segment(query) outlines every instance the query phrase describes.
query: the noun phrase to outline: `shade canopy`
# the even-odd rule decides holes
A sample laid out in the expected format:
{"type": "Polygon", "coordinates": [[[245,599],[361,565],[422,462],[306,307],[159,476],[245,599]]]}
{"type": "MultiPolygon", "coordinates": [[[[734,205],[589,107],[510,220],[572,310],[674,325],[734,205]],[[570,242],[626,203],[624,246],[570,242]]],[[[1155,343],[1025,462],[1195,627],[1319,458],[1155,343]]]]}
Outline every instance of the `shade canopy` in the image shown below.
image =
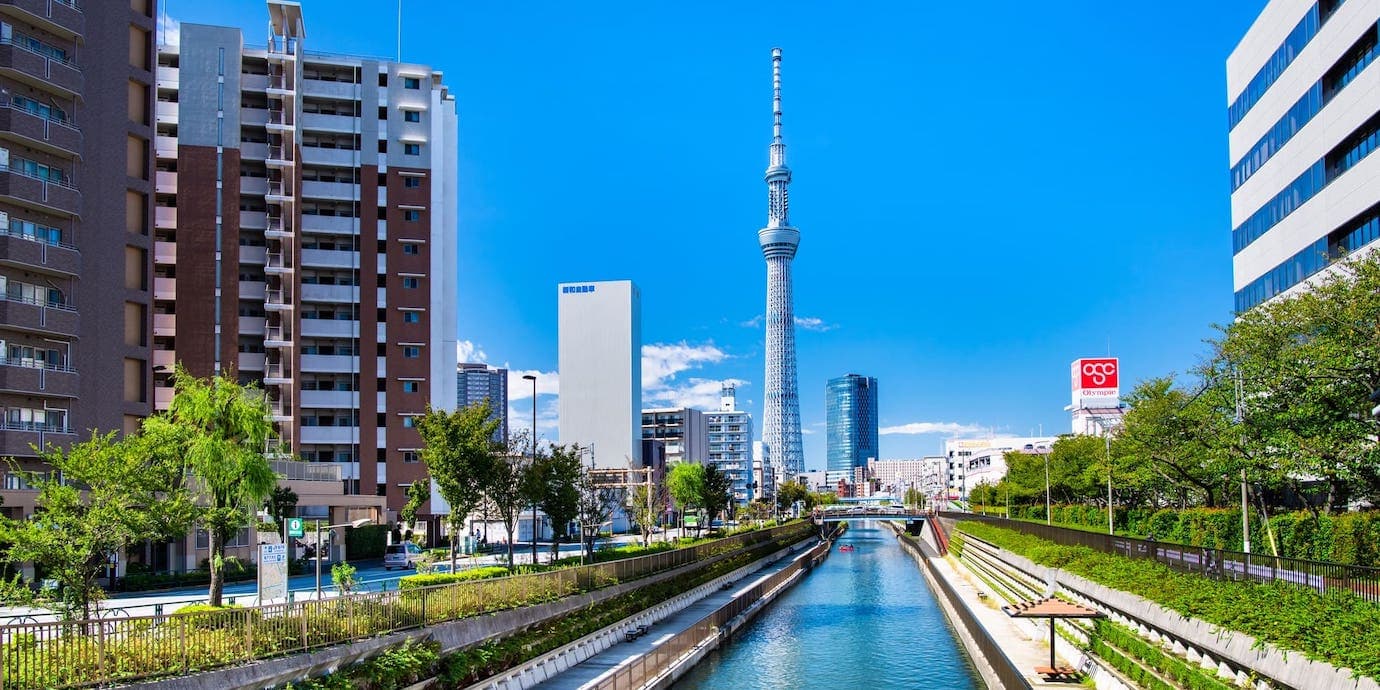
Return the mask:
{"type": "Polygon", "coordinates": [[[1021,618],[1102,618],[1106,615],[1093,609],[1052,597],[1018,603],[1002,607],[1003,611],[1012,617],[1021,618]]]}

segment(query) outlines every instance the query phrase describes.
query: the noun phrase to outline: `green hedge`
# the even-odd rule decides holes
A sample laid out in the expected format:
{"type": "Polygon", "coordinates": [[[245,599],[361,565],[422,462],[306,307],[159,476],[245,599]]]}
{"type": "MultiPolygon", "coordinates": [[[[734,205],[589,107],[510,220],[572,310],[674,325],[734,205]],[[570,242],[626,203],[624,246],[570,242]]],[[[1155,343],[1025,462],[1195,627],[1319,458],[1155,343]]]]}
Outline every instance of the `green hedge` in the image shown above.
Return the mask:
{"type": "MultiPolygon", "coordinates": [[[[196,570],[183,573],[165,573],[161,574],[131,573],[121,579],[121,590],[127,592],[209,585],[211,579],[209,570],[196,570]]],[[[226,582],[235,582],[254,579],[257,575],[255,566],[234,561],[226,563],[224,573],[226,582]]]]}
{"type": "Polygon", "coordinates": [[[347,557],[351,560],[380,558],[384,556],[389,530],[388,525],[366,525],[366,526],[345,530],[345,544],[347,557]]]}
{"type": "Polygon", "coordinates": [[[437,573],[408,575],[399,579],[399,589],[405,590],[459,582],[506,576],[510,574],[508,569],[503,566],[492,566],[465,570],[455,573],[437,573]]]}
{"type": "MultiPolygon", "coordinates": [[[[959,524],[957,529],[1047,566],[1058,567],[1101,584],[1149,599],[1181,614],[1244,633],[1285,650],[1296,650],[1309,657],[1374,678],[1380,674],[1380,634],[1380,607],[1348,592],[1330,591],[1325,596],[1308,589],[1277,582],[1266,584],[1207,579],[1197,575],[1175,571],[1157,562],[1108,554],[1084,547],[1061,545],[990,524],[966,521],[959,524]]],[[[954,540],[961,550],[963,540],[954,540]]]]}
{"type": "MultiPolygon", "coordinates": [[[[1311,512],[1302,511],[1271,516],[1270,524],[1280,556],[1333,562],[1353,565],[1380,566],[1380,511],[1352,512],[1314,516],[1311,512]]],[[[1193,508],[1182,510],[1120,509],[1114,510],[1114,523],[1118,532],[1143,538],[1152,534],[1157,540],[1236,551],[1243,551],[1240,508],[1215,509],[1193,508]]],[[[1051,511],[1055,524],[1105,530],[1107,516],[1105,508],[1085,505],[1055,505],[1051,511]]],[[[1266,531],[1258,516],[1253,515],[1251,521],[1253,552],[1269,553],[1266,531]]],[[[1044,522],[1044,505],[1012,507],[1012,518],[1044,522]]]]}

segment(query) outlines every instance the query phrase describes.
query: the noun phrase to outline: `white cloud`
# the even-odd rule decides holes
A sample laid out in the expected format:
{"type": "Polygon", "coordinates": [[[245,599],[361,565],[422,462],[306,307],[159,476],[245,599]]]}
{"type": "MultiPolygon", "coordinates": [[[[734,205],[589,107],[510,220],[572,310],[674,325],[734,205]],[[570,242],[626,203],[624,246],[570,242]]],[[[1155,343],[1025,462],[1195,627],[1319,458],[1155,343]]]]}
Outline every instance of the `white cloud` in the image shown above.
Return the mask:
{"type": "Polygon", "coordinates": [[[977,433],[986,431],[987,427],[974,424],[965,424],[954,422],[914,422],[896,426],[883,427],[878,431],[882,435],[917,435],[934,434],[957,435],[977,433]]]}
{"type": "MultiPolygon", "coordinates": [[[[819,317],[797,316],[794,320],[795,325],[802,330],[818,332],[825,332],[836,329],[838,325],[827,323],[819,317]]],[[[739,322],[740,327],[753,328],[758,328],[762,326],[764,322],[764,317],[761,313],[748,320],[739,322]]]]}
{"type": "Polygon", "coordinates": [[[158,19],[156,28],[159,45],[171,47],[177,47],[180,43],[180,22],[170,17],[163,16],[158,19]]]}
{"type": "Polygon", "coordinates": [[[717,409],[723,384],[729,384],[741,387],[747,385],[746,381],[738,379],[717,379],[701,377],[692,377],[682,381],[676,377],[687,371],[700,369],[707,364],[718,364],[730,356],[711,343],[692,345],[684,341],[680,343],[661,343],[644,345],[642,349],[642,394],[644,407],[690,407],[704,409],[717,409]]]}
{"type": "Polygon", "coordinates": [[[480,345],[468,340],[461,340],[457,342],[457,361],[460,363],[487,363],[487,355],[480,345]]]}
{"type": "Polygon", "coordinates": [[[805,435],[811,435],[817,433],[815,430],[807,427],[801,427],[801,433],[805,435]]]}
{"type": "Polygon", "coordinates": [[[536,375],[537,392],[538,396],[559,396],[559,375],[557,371],[544,372],[537,370],[526,370],[508,369],[508,397],[510,401],[521,400],[531,397],[532,382],[524,379],[526,375],[536,375]]]}
{"type": "Polygon", "coordinates": [[[697,408],[703,410],[717,410],[720,403],[722,388],[725,384],[741,388],[747,385],[746,381],[734,378],[720,379],[691,378],[683,383],[675,383],[659,388],[655,391],[648,391],[644,388],[643,407],[697,408]]]}

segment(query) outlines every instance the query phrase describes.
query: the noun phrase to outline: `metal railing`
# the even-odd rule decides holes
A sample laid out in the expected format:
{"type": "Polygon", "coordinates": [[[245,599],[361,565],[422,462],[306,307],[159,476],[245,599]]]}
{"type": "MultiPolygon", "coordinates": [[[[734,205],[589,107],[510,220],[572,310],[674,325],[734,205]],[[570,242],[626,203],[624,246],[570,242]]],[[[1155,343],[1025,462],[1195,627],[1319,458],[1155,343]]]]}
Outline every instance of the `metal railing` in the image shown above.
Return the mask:
{"type": "Polygon", "coordinates": [[[635,661],[623,667],[593,687],[597,690],[635,690],[643,687],[676,665],[682,659],[713,637],[720,635],[726,624],[750,608],[765,596],[776,590],[803,569],[811,565],[831,548],[832,544],[826,541],[814,547],[807,556],[797,559],[787,567],[773,574],[744,592],[726,604],[654,648],[635,661]]]}
{"type": "Polygon", "coordinates": [[[809,522],[798,522],[656,554],[538,573],[432,586],[208,612],[0,625],[0,690],[88,687],[145,678],[193,673],[446,622],[471,616],[546,602],[714,558],[722,558],[775,541],[799,540],[815,530],[809,522]]]}
{"type": "Polygon", "coordinates": [[[290,480],[323,481],[337,482],[341,480],[341,469],[340,465],[329,463],[288,461],[276,461],[270,461],[271,469],[283,479],[290,480]]]}
{"type": "Polygon", "coordinates": [[[1154,560],[1177,571],[1197,574],[1211,578],[1268,583],[1277,582],[1315,590],[1324,594],[1335,591],[1349,592],[1371,602],[1380,603],[1380,568],[1240,552],[1204,547],[1110,535],[1011,519],[965,513],[941,512],[941,516],[947,519],[979,521],[1014,530],[1066,546],[1083,546],[1102,552],[1133,558],[1154,560]]]}
{"type": "Polygon", "coordinates": [[[969,609],[942,573],[936,571],[916,539],[908,534],[898,534],[898,539],[903,549],[911,553],[929,573],[932,580],[940,585],[938,595],[948,601],[958,618],[957,624],[964,629],[977,647],[980,655],[985,660],[1004,688],[1019,689],[1033,686],[1002,648],[991,636],[983,625],[969,609]]]}

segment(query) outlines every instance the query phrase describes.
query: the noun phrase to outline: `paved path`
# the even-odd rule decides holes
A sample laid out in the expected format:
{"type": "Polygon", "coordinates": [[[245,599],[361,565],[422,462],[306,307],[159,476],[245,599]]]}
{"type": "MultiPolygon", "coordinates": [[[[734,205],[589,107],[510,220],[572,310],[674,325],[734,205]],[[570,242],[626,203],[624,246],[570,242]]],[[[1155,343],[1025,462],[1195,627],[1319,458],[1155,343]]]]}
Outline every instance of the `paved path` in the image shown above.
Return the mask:
{"type": "Polygon", "coordinates": [[[552,679],[540,684],[539,687],[554,690],[573,690],[592,687],[605,676],[617,669],[642,657],[656,647],[728,603],[735,597],[777,572],[786,568],[803,552],[792,552],[776,562],[739,580],[728,590],[717,590],[686,608],[654,624],[649,633],[630,642],[621,642],[573,667],[552,679]]]}

